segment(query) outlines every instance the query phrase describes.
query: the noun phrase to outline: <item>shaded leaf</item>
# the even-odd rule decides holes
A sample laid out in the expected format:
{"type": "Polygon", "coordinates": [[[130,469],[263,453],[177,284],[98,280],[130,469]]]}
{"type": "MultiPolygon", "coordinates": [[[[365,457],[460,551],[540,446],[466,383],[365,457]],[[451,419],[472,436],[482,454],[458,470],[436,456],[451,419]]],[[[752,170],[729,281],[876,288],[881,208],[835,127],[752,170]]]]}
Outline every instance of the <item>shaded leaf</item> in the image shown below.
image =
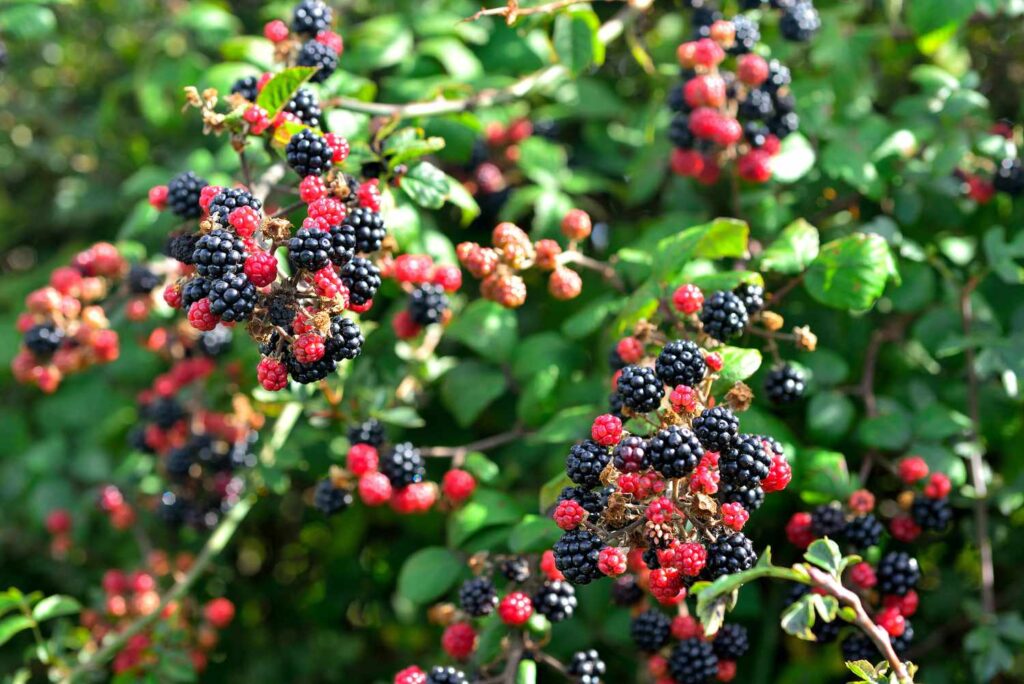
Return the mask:
{"type": "Polygon", "coordinates": [[[463,568],[463,564],[456,555],[447,549],[440,547],[427,547],[412,554],[403,565],[398,577],[398,593],[414,603],[425,604],[438,598],[454,585],[463,568]]]}

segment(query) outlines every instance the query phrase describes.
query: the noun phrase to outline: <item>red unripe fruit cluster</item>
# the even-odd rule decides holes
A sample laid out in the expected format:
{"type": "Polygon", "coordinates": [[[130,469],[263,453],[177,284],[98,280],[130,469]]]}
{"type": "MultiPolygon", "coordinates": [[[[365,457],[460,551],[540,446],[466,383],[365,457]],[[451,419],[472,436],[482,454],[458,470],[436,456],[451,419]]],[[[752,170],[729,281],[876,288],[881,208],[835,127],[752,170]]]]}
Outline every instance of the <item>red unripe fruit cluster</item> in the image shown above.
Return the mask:
{"type": "Polygon", "coordinates": [[[508,594],[502,599],[498,607],[498,614],[501,620],[506,624],[510,626],[517,627],[524,625],[530,618],[533,614],[533,604],[531,598],[523,592],[517,591],[508,594]]]}
{"type": "Polygon", "coordinates": [[[594,441],[603,446],[612,446],[618,443],[622,436],[622,420],[615,416],[610,414],[604,414],[596,418],[592,425],[592,437],[594,441]]]}

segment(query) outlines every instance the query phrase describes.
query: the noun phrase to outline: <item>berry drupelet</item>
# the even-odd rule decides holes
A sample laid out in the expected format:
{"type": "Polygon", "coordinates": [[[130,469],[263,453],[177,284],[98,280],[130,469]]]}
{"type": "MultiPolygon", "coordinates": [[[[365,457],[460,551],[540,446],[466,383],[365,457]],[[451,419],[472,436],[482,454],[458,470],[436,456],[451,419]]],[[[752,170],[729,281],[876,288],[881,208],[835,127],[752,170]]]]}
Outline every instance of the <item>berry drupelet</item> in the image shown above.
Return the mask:
{"type": "Polygon", "coordinates": [[[176,176],[168,182],[168,187],[167,205],[176,216],[185,219],[198,218],[202,212],[199,202],[202,189],[208,185],[206,180],[191,171],[187,171],[176,176]]]}
{"type": "Polygon", "coordinates": [[[665,391],[663,383],[657,376],[653,368],[630,365],[623,368],[617,383],[617,390],[625,406],[638,413],[646,413],[655,410],[659,407],[665,391]]]}
{"type": "Polygon", "coordinates": [[[665,345],[656,360],[655,369],[657,375],[663,383],[672,387],[683,385],[695,388],[704,378],[707,368],[702,351],[698,345],[688,340],[675,340],[665,345]]]}
{"type": "Polygon", "coordinates": [[[732,292],[726,291],[716,291],[706,298],[700,317],[705,332],[716,340],[726,341],[742,333],[749,321],[749,316],[745,306],[739,296],[732,292]]]}
{"type": "Polygon", "coordinates": [[[769,371],[765,378],[764,385],[765,392],[772,403],[781,405],[791,403],[801,398],[804,394],[806,387],[806,383],[804,375],[800,370],[789,364],[784,364],[769,371]]]}

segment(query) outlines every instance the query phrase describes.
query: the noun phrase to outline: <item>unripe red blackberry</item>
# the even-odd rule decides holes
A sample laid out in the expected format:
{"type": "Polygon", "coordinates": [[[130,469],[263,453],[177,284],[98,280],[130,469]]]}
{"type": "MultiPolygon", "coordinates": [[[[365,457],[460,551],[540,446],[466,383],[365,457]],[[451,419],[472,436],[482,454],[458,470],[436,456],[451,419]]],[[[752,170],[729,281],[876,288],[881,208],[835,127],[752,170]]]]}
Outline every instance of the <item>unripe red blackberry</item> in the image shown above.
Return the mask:
{"type": "Polygon", "coordinates": [[[583,240],[590,236],[592,229],[592,222],[588,213],[580,209],[574,208],[569,211],[562,220],[561,227],[563,233],[569,240],[583,240]]]}
{"type": "Polygon", "coordinates": [[[526,594],[519,591],[508,593],[500,602],[498,608],[498,612],[499,616],[504,623],[510,626],[517,627],[524,625],[533,614],[534,610],[533,603],[530,597],[526,594]]]}
{"type": "Polygon", "coordinates": [[[257,378],[263,388],[269,391],[277,391],[282,389],[287,386],[288,378],[287,370],[284,364],[280,361],[271,357],[263,357],[257,367],[257,378]]]}
{"type": "Polygon", "coordinates": [[[473,493],[476,487],[476,481],[472,474],[464,470],[454,468],[447,471],[443,477],[441,485],[443,494],[452,502],[457,504],[462,502],[469,498],[473,493]]]}
{"type": "Polygon", "coordinates": [[[699,311],[703,307],[704,297],[703,293],[697,285],[689,284],[685,284],[677,288],[673,294],[673,304],[676,310],[687,315],[693,314],[699,311]]]}
{"type": "Polygon", "coordinates": [[[582,288],[582,278],[575,270],[565,267],[558,267],[550,274],[548,282],[548,289],[550,294],[557,299],[564,301],[573,299],[581,294],[582,288]]]}

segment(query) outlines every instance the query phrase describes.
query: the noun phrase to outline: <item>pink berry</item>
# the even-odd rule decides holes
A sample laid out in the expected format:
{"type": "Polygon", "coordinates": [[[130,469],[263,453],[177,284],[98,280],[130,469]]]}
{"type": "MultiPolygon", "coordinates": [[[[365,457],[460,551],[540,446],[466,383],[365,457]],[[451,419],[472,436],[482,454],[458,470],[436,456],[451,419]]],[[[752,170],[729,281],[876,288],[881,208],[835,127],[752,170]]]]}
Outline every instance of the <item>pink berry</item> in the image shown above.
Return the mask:
{"type": "Polygon", "coordinates": [[[278,391],[287,386],[288,377],[285,364],[279,360],[271,357],[263,357],[257,367],[257,378],[261,386],[268,391],[278,391]]]}
{"type": "Polygon", "coordinates": [[[243,267],[244,273],[255,286],[262,287],[270,285],[277,279],[278,271],[278,262],[276,257],[266,252],[258,251],[251,254],[246,260],[243,267]]]}
{"type": "Polygon", "coordinates": [[[624,549],[616,547],[606,546],[600,550],[598,560],[598,569],[605,575],[613,577],[621,575],[626,572],[628,563],[628,558],[624,549]]]}
{"type": "Polygon", "coordinates": [[[745,508],[739,503],[726,503],[721,506],[722,517],[722,521],[724,525],[738,532],[744,527],[749,518],[749,514],[745,508]]]}
{"type": "Polygon", "coordinates": [[[899,476],[905,484],[913,484],[925,478],[929,473],[929,469],[924,459],[919,456],[910,456],[901,460],[898,467],[899,476]]]}
{"type": "Polygon", "coordinates": [[[282,20],[273,20],[264,25],[264,36],[269,40],[275,43],[281,42],[287,39],[289,35],[289,30],[287,25],[282,20]]]}
{"type": "Polygon", "coordinates": [[[346,465],[348,469],[353,475],[360,476],[373,471],[377,470],[379,463],[379,454],[376,448],[371,445],[363,443],[359,443],[351,446],[346,456],[346,465]]]}
{"type": "Polygon", "coordinates": [[[476,481],[472,474],[467,471],[461,469],[453,468],[446,472],[442,479],[441,487],[444,495],[451,501],[456,504],[464,501],[472,495],[476,487],[476,481]]]}
{"type": "Polygon", "coordinates": [[[509,626],[518,627],[523,625],[529,620],[533,613],[533,604],[531,598],[523,592],[515,591],[505,596],[500,603],[498,607],[498,613],[501,620],[509,626]]]}
{"type": "Polygon", "coordinates": [[[592,425],[592,438],[599,444],[606,446],[612,446],[618,443],[622,436],[622,423],[620,418],[610,414],[604,414],[596,418],[592,425]]]}
{"type": "Polygon", "coordinates": [[[213,599],[206,604],[203,611],[206,619],[215,629],[221,629],[227,626],[233,619],[235,615],[235,608],[232,602],[225,598],[222,597],[213,599]]]}
{"type": "Polygon", "coordinates": [[[390,481],[387,476],[379,472],[369,472],[360,477],[358,484],[358,489],[361,500],[368,506],[377,506],[385,504],[389,502],[392,496],[392,487],[390,481]]]}
{"type": "Polygon", "coordinates": [[[151,206],[152,206],[159,211],[163,211],[166,207],[168,194],[168,186],[164,185],[151,187],[148,193],[148,200],[151,206]]]}
{"type": "Polygon", "coordinates": [[[326,196],[327,190],[325,183],[320,176],[311,175],[306,177],[300,182],[299,191],[300,199],[307,204],[326,196]]]}
{"type": "Polygon", "coordinates": [[[477,634],[471,625],[467,623],[454,623],[446,628],[442,637],[442,647],[449,656],[456,660],[467,660],[475,650],[477,641],[477,634]]]}

